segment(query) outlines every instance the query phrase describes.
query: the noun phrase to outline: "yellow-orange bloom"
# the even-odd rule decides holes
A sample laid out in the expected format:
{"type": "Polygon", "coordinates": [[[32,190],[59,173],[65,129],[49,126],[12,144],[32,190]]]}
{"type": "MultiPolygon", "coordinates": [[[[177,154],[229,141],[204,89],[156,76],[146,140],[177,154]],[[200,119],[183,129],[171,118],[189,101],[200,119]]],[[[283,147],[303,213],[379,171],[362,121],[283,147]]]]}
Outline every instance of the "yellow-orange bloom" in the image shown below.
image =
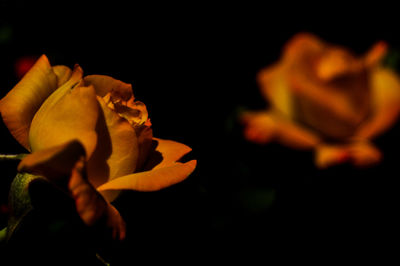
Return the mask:
{"type": "Polygon", "coordinates": [[[72,70],[65,66],[51,66],[46,56],[43,55],[12,90],[0,101],[0,111],[5,124],[18,142],[31,152],[19,165],[20,170],[30,172],[38,172],[44,175],[51,175],[52,171],[65,165],[69,165],[69,172],[78,173],[80,157],[84,157],[85,175],[93,187],[109,202],[113,201],[121,190],[156,191],[182,181],[192,173],[196,166],[196,159],[183,163],[177,161],[192,150],[187,146],[174,141],[154,138],[146,107],[143,103],[135,100],[131,85],[107,76],[99,75],[91,75],[84,77],[82,69],[77,64],[72,70]],[[79,145],[83,148],[68,164],[68,155],[64,162],[57,159],[64,149],[75,151],[79,145]]]}
{"type": "Polygon", "coordinates": [[[260,143],[266,143],[270,141],[277,141],[290,147],[316,149],[316,166],[324,167],[343,162],[349,162],[359,166],[366,166],[379,162],[382,156],[380,151],[369,141],[389,128],[397,119],[400,109],[400,82],[398,76],[390,69],[383,67],[380,63],[387,50],[387,45],[383,42],[378,42],[363,56],[358,57],[344,47],[324,42],[312,34],[300,33],[295,36],[285,45],[281,59],[273,65],[261,70],[257,77],[261,91],[265,98],[270,104],[270,109],[266,111],[245,113],[241,118],[245,126],[244,135],[249,140],[260,143]]]}

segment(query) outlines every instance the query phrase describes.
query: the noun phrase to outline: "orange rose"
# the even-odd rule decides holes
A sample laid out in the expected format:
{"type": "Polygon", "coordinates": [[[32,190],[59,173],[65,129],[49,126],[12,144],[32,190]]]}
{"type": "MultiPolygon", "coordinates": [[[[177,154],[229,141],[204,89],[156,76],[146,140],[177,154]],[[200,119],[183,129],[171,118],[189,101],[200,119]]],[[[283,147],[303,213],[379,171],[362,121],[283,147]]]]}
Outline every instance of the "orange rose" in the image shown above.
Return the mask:
{"type": "Polygon", "coordinates": [[[387,45],[383,42],[376,43],[364,56],[358,57],[347,49],[343,47],[327,43],[310,34],[302,33],[297,35],[286,44],[279,62],[262,70],[257,77],[263,95],[270,104],[270,109],[266,111],[244,113],[241,119],[245,126],[244,134],[247,139],[259,143],[266,143],[272,141],[277,141],[285,145],[296,148],[310,148],[316,151],[315,162],[317,166],[321,168],[344,162],[349,162],[357,166],[367,166],[381,161],[382,153],[371,143],[372,139],[386,130],[396,122],[400,109],[400,82],[398,76],[391,70],[382,66],[380,62],[386,53],[387,45]]]}
{"type": "Polygon", "coordinates": [[[153,191],[161,189],[182,181],[192,173],[197,165],[195,159],[185,163],[176,162],[191,150],[188,146],[172,141],[153,138],[151,126],[146,107],[143,103],[135,100],[131,85],[107,76],[91,75],[84,77],[82,69],[77,65],[72,70],[65,66],[51,66],[44,54],[22,79],[0,102],[0,111],[4,122],[12,134],[31,154],[25,157],[18,166],[19,171],[40,175],[60,186],[64,185],[76,202],[76,208],[85,224],[91,225],[104,215],[107,217],[107,223],[121,239],[125,235],[125,225],[117,210],[109,202],[113,201],[121,190],[153,191]]]}

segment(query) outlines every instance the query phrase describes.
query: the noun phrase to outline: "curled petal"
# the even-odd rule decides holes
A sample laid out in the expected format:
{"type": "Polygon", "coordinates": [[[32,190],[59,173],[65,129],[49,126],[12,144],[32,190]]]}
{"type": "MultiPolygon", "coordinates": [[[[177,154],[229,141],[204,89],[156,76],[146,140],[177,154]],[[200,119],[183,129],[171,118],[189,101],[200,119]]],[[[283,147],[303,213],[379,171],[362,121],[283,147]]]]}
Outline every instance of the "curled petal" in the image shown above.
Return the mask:
{"type": "Polygon", "coordinates": [[[23,172],[44,176],[50,180],[55,182],[59,179],[66,176],[67,177],[70,175],[71,171],[76,163],[80,158],[85,157],[85,152],[84,148],[80,142],[75,140],[56,146],[41,150],[28,155],[22,160],[18,166],[18,171],[23,172]]]}
{"type": "Polygon", "coordinates": [[[169,166],[132,174],[117,178],[97,188],[101,192],[109,190],[125,190],[148,191],[157,191],[175,184],[180,182],[187,178],[194,170],[198,161],[192,160],[186,163],[182,163],[176,162],[169,166]]]}
{"type": "Polygon", "coordinates": [[[84,82],[86,86],[93,85],[96,90],[96,94],[101,97],[104,97],[108,93],[112,93],[113,97],[121,99],[127,102],[132,96],[133,98],[132,88],[131,84],[128,84],[121,81],[105,75],[89,75],[84,78],[84,82]]]}
{"type": "Polygon", "coordinates": [[[57,76],[54,72],[47,58],[44,54],[38,60],[35,64],[20,81],[0,102],[0,111],[4,121],[11,133],[21,145],[30,150],[28,138],[29,130],[32,120],[35,114],[39,109],[42,104],[57,87],[57,76]]]}
{"type": "Polygon", "coordinates": [[[124,118],[135,128],[145,124],[148,120],[148,114],[146,106],[142,102],[138,101],[133,101],[133,97],[129,101],[121,103],[121,102],[117,100],[117,101],[109,103],[108,105],[111,109],[116,111],[120,116],[124,118]]]}
{"type": "Polygon", "coordinates": [[[37,151],[51,147],[56,146],[74,139],[79,140],[85,148],[88,159],[94,150],[96,145],[97,137],[95,130],[98,117],[99,109],[94,89],[92,86],[86,87],[76,86],[69,87],[70,80],[67,83],[48,98],[37,113],[32,121],[29,138],[32,151],[37,151]]]}

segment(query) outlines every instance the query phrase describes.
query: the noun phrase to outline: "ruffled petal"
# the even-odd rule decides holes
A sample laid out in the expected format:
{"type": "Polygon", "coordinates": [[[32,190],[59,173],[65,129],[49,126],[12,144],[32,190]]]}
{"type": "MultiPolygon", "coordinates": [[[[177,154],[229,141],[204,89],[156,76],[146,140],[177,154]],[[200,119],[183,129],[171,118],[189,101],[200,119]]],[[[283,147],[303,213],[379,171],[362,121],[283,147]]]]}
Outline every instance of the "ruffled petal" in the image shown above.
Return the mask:
{"type": "Polygon", "coordinates": [[[79,140],[85,148],[88,159],[95,149],[97,141],[97,135],[95,130],[99,112],[99,107],[93,86],[85,87],[77,85],[73,82],[74,73],[70,80],[48,98],[36,114],[32,122],[29,137],[30,144],[33,151],[38,151],[67,142],[74,139],[79,140]]]}
{"type": "Polygon", "coordinates": [[[125,190],[148,191],[157,191],[175,184],[180,182],[187,178],[194,170],[196,168],[197,160],[192,160],[186,163],[182,163],[176,162],[169,166],[132,174],[117,178],[97,188],[101,192],[109,190],[125,190]]]}
{"type": "Polygon", "coordinates": [[[126,120],[110,109],[106,105],[102,98],[98,97],[102,112],[100,114],[96,128],[98,139],[95,152],[88,162],[88,171],[89,179],[94,186],[96,187],[116,177],[123,176],[134,172],[137,166],[139,154],[138,139],[134,130],[130,124],[126,120]]]}
{"type": "Polygon", "coordinates": [[[57,76],[54,72],[47,58],[44,54],[38,60],[35,64],[20,81],[0,102],[0,111],[4,121],[11,133],[21,145],[30,150],[28,138],[29,130],[32,120],[35,114],[39,109],[42,104],[57,87],[57,76]]]}

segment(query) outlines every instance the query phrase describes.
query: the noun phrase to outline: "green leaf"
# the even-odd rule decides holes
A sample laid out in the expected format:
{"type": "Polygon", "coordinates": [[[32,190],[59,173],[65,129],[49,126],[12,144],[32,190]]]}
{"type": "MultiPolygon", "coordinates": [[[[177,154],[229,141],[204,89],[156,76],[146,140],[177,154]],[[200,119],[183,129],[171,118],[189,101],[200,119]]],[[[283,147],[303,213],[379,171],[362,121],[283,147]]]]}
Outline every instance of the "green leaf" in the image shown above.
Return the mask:
{"type": "Polygon", "coordinates": [[[34,180],[39,179],[44,179],[41,177],[25,173],[18,173],[14,179],[11,185],[9,197],[9,202],[11,210],[11,214],[8,222],[7,233],[7,239],[11,239],[10,238],[24,217],[32,210],[32,206],[30,197],[28,189],[30,183],[34,180]]]}

